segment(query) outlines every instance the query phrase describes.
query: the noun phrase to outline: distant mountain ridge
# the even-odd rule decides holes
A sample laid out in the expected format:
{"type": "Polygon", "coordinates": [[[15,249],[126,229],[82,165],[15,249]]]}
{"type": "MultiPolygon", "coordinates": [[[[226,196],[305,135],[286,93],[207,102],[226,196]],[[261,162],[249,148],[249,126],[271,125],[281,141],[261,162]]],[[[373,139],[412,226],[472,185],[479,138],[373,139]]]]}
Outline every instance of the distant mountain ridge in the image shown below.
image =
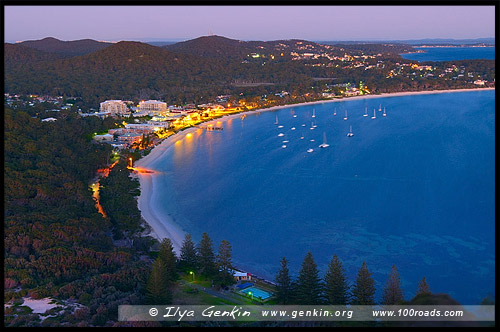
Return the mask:
{"type": "Polygon", "coordinates": [[[34,40],[24,41],[16,44],[39,50],[41,51],[59,54],[66,56],[76,56],[88,54],[108,47],[114,44],[106,42],[101,42],[94,40],[90,39],[86,39],[69,41],[62,41],[58,39],[52,37],[48,37],[40,40],[34,40]]]}
{"type": "Polygon", "coordinates": [[[488,44],[495,45],[495,38],[488,38],[466,39],[456,39],[434,38],[428,38],[426,39],[397,40],[381,40],[359,41],[317,41],[318,43],[322,43],[330,45],[343,44],[349,45],[352,44],[376,44],[383,43],[385,44],[396,43],[414,45],[421,45],[425,44],[429,45],[434,44],[436,45],[443,44],[457,45],[468,44],[472,45],[477,44],[488,44]]]}
{"type": "Polygon", "coordinates": [[[268,41],[247,41],[237,40],[215,35],[198,37],[194,39],[164,46],[161,47],[172,51],[187,54],[197,55],[202,57],[215,58],[238,59],[246,59],[252,54],[273,54],[277,55],[284,51],[285,60],[289,60],[290,56],[290,51],[296,50],[307,45],[319,49],[326,47],[314,42],[296,39],[268,41]]]}

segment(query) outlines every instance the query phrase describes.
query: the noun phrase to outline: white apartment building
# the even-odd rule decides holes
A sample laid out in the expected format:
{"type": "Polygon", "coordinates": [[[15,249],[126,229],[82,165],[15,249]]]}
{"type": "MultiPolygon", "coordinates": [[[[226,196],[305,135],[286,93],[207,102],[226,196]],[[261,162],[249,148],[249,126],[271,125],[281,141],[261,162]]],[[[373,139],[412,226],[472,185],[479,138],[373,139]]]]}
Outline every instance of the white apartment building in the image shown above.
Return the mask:
{"type": "Polygon", "coordinates": [[[140,101],[139,104],[139,109],[141,112],[145,112],[157,114],[159,113],[166,112],[167,110],[167,103],[156,100],[149,100],[145,101],[140,101]]]}
{"type": "Polygon", "coordinates": [[[124,115],[129,113],[129,110],[125,102],[121,100],[108,100],[101,103],[100,104],[100,111],[103,112],[108,112],[112,115],[124,115]]]}

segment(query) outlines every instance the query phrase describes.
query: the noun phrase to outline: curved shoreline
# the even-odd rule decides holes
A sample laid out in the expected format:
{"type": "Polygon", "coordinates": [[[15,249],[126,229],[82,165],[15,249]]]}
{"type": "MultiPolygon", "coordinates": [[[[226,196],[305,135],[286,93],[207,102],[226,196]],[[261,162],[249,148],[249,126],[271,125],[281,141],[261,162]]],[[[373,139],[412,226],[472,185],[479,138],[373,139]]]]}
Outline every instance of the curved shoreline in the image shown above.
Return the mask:
{"type": "MultiPolygon", "coordinates": [[[[171,216],[167,215],[162,215],[152,204],[152,198],[155,192],[155,179],[158,174],[137,173],[140,183],[140,190],[141,194],[138,198],[138,207],[144,220],[151,226],[152,232],[160,241],[164,238],[170,238],[175,251],[180,255],[180,250],[184,237],[185,232],[174,222],[171,216]]],[[[203,123],[208,124],[219,121],[224,122],[244,114],[271,111],[286,108],[296,107],[322,103],[340,102],[361,99],[369,99],[387,97],[397,97],[415,95],[478,91],[488,91],[495,90],[495,88],[477,88],[475,89],[459,89],[406,92],[388,93],[376,95],[367,95],[331,100],[324,100],[294,104],[283,105],[253,110],[227,115],[220,118],[209,120],[203,123]]],[[[161,143],[152,149],[148,155],[136,161],[135,165],[143,168],[147,168],[165,153],[178,141],[182,139],[188,134],[199,129],[197,126],[188,128],[173,135],[167,138],[161,143]]]]}

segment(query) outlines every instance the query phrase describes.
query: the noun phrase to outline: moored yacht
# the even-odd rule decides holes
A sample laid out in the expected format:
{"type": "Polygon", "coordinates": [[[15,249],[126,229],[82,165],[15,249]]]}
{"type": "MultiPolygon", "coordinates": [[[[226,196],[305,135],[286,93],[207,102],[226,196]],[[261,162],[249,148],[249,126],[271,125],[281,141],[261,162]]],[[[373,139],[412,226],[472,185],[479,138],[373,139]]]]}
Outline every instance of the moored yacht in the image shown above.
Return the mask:
{"type": "Polygon", "coordinates": [[[355,136],[354,135],[352,132],[352,126],[350,126],[350,130],[348,134],[346,135],[349,137],[355,136]]]}
{"type": "Polygon", "coordinates": [[[323,143],[318,146],[321,148],[325,148],[329,146],[330,145],[326,143],[326,133],[323,133],[323,143]]]}

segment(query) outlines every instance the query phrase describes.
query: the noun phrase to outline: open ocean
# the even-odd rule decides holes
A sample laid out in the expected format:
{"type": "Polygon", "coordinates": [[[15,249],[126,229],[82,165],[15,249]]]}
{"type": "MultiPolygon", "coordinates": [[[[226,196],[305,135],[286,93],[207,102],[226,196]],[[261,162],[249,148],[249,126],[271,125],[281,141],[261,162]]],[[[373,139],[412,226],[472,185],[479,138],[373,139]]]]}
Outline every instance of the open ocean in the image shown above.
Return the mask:
{"type": "Polygon", "coordinates": [[[477,304],[489,294],[495,296],[495,257],[494,252],[495,208],[494,91],[475,91],[353,100],[294,107],[248,115],[219,123],[225,130],[218,132],[198,131],[179,141],[149,167],[164,173],[158,178],[159,192],[153,199],[163,213],[168,214],[198,242],[206,231],[214,242],[215,252],[223,238],[231,242],[235,266],[273,281],[283,256],[287,257],[291,273],[296,277],[306,252],[311,251],[323,277],[333,253],[342,260],[350,283],[354,283],[359,268],[364,260],[376,281],[376,301],[380,301],[383,288],[392,265],[396,265],[400,275],[406,300],[415,296],[419,280],[425,276],[432,292],[447,293],[463,304],[477,304]],[[324,133],[329,147],[320,149],[324,133]],[[386,109],[387,117],[378,111],[379,106],[386,109]],[[351,125],[354,137],[346,137],[351,125]],[[282,128],[275,126],[276,115],[282,128]],[[318,126],[311,131],[312,120],[318,126]],[[366,106],[369,116],[363,117],[366,106]],[[343,121],[346,109],[349,118],[343,121]],[[376,108],[376,119],[371,119],[376,108]]]}
{"type": "Polygon", "coordinates": [[[419,53],[401,54],[402,57],[406,59],[422,62],[427,61],[452,61],[459,60],[480,59],[495,60],[495,47],[446,47],[424,48],[420,48],[416,47],[416,49],[425,51],[425,53],[419,53]]]}

